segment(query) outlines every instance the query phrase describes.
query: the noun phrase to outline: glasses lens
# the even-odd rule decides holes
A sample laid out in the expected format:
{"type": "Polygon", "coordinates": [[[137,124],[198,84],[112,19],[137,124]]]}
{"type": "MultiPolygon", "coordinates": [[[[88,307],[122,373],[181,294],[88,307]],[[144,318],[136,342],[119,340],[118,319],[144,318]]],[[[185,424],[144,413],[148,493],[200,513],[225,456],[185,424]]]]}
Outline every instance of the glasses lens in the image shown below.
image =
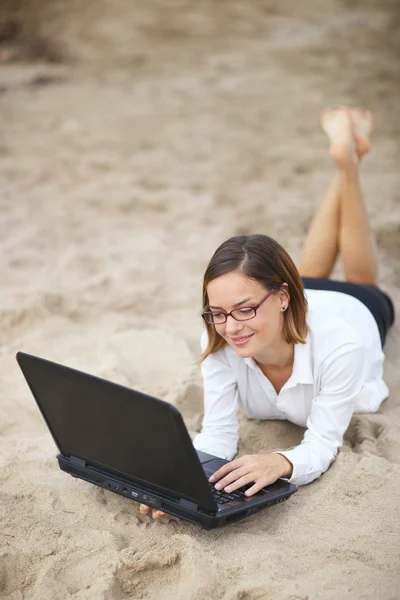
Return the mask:
{"type": "Polygon", "coordinates": [[[202,315],[205,321],[210,324],[214,324],[213,316],[212,313],[203,313],[203,315],[202,315]]]}
{"type": "Polygon", "coordinates": [[[256,316],[256,312],[254,308],[250,307],[243,307],[243,308],[232,311],[232,315],[234,319],[238,321],[242,321],[254,318],[256,316]]]}
{"type": "Polygon", "coordinates": [[[203,313],[203,317],[206,321],[207,323],[212,324],[220,324],[225,323],[226,319],[226,317],[224,313],[220,313],[214,312],[216,313],[210,312],[205,312],[207,313],[203,313]]]}
{"type": "Polygon", "coordinates": [[[226,315],[223,313],[213,313],[212,318],[212,322],[215,324],[222,324],[226,322],[226,315]]]}

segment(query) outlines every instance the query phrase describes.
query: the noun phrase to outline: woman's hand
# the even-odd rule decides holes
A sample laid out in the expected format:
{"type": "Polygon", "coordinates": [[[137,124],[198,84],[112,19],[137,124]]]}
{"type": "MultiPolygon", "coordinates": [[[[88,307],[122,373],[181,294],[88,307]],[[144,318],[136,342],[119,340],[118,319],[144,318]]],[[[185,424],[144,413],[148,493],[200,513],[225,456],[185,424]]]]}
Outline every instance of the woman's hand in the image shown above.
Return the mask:
{"type": "MultiPolygon", "coordinates": [[[[245,492],[246,496],[254,495],[264,487],[273,483],[280,477],[290,477],[293,469],[292,463],[281,454],[270,454],[259,455],[246,455],[228,463],[218,470],[210,477],[209,481],[214,482],[218,482],[215,487],[218,489],[224,489],[227,493],[235,491],[239,488],[254,482],[254,485],[245,492]]],[[[162,510],[154,509],[144,504],[140,504],[140,513],[144,515],[152,514],[153,519],[159,519],[167,515],[162,510]]]]}
{"type": "Polygon", "coordinates": [[[152,517],[157,520],[166,515],[167,514],[162,511],[157,509],[153,509],[150,507],[144,504],[140,504],[140,513],[144,515],[148,515],[151,511],[152,513],[152,517]]]}
{"type": "Polygon", "coordinates": [[[255,484],[245,492],[245,496],[251,496],[259,492],[262,488],[275,482],[280,477],[291,477],[293,467],[292,463],[281,454],[273,453],[268,454],[252,455],[246,455],[236,459],[226,464],[213,474],[209,479],[210,482],[219,482],[214,486],[218,489],[224,489],[225,492],[229,493],[234,491],[253,482],[255,484]]]}

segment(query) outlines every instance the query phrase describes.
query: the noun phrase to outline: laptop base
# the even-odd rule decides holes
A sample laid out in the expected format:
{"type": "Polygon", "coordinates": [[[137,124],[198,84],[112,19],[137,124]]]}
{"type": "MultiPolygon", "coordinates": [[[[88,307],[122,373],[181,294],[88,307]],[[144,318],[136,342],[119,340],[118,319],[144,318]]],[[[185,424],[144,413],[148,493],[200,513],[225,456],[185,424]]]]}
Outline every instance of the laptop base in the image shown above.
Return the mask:
{"type": "Polygon", "coordinates": [[[234,507],[230,508],[225,506],[216,513],[208,513],[200,509],[196,505],[184,500],[176,500],[153,490],[145,490],[142,483],[137,486],[132,482],[86,465],[84,461],[74,457],[67,457],[59,453],[57,457],[60,469],[74,477],[81,479],[124,497],[149,506],[198,525],[208,530],[231,524],[248,517],[263,509],[287,500],[297,489],[294,485],[288,494],[288,483],[279,480],[269,488],[271,497],[266,503],[265,495],[260,495],[258,505],[254,496],[248,501],[252,503],[247,510],[240,501],[240,509],[234,507]]]}

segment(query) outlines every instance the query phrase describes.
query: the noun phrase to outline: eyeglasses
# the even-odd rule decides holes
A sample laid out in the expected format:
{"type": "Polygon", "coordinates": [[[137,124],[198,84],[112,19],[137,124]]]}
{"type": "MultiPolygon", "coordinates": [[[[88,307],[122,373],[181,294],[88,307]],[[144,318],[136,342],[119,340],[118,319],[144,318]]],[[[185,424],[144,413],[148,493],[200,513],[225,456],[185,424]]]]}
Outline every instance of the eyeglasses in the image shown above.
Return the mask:
{"type": "Polygon", "coordinates": [[[258,309],[278,288],[273,288],[256,306],[246,306],[232,310],[231,312],[227,313],[224,311],[203,311],[202,318],[209,324],[214,325],[218,325],[226,323],[228,316],[230,316],[237,321],[246,321],[251,319],[255,317],[258,309]]]}

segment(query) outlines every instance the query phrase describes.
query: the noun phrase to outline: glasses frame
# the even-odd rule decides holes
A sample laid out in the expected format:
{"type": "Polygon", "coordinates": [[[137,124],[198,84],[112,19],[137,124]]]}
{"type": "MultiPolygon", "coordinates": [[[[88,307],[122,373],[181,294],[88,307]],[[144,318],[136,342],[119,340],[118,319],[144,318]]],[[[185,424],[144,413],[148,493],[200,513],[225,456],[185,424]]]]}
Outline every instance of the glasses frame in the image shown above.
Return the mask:
{"type": "Polygon", "coordinates": [[[253,306],[249,305],[244,306],[234,309],[228,313],[222,310],[218,311],[219,314],[225,314],[225,320],[219,323],[215,323],[207,321],[206,315],[213,315],[216,311],[209,311],[203,310],[201,315],[205,322],[210,325],[221,325],[226,323],[229,315],[236,321],[240,322],[250,320],[256,317],[257,311],[260,307],[273,293],[277,291],[280,287],[278,288],[274,288],[268,292],[268,294],[264,297],[262,299],[259,303],[253,306]],[[252,308],[255,314],[252,316],[245,319],[236,319],[232,313],[238,310],[245,309],[248,308],[252,308]]]}

